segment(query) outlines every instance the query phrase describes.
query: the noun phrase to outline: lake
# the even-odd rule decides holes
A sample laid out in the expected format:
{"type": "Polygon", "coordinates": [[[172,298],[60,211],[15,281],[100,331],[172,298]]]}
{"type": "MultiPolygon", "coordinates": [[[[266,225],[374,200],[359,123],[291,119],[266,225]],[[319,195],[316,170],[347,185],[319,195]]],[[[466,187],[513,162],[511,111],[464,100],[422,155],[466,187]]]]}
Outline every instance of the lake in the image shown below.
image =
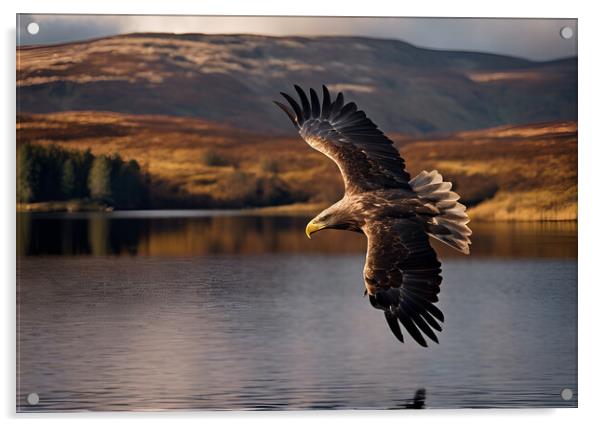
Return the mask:
{"type": "Polygon", "coordinates": [[[442,258],[444,276],[439,306],[446,315],[439,343],[425,349],[412,342],[399,343],[390,332],[380,311],[374,310],[363,295],[364,236],[338,231],[323,231],[308,241],[303,232],[309,217],[259,215],[246,212],[164,211],[61,214],[18,214],[17,245],[18,358],[17,387],[17,411],[262,409],[378,409],[496,407],[577,407],[577,224],[573,222],[541,223],[474,223],[473,253],[467,257],[435,245],[442,258]],[[30,392],[40,395],[36,406],[26,402],[30,392]],[[574,393],[568,401],[560,397],[565,387],[574,393]]]}

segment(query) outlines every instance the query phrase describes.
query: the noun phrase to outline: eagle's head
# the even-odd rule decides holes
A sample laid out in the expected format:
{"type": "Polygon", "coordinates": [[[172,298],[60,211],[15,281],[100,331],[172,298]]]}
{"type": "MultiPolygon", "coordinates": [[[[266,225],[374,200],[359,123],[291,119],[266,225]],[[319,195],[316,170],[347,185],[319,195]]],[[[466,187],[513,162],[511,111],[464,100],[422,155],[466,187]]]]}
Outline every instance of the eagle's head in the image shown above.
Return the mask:
{"type": "Polygon", "coordinates": [[[322,212],[314,218],[307,224],[306,229],[306,233],[307,237],[311,239],[311,235],[314,233],[327,228],[331,228],[336,223],[333,219],[333,214],[331,213],[322,212]]]}
{"type": "Polygon", "coordinates": [[[343,200],[342,200],[326,209],[311,220],[306,227],[306,234],[311,240],[311,235],[316,232],[325,229],[338,229],[343,230],[358,231],[356,222],[351,218],[343,200]]]}

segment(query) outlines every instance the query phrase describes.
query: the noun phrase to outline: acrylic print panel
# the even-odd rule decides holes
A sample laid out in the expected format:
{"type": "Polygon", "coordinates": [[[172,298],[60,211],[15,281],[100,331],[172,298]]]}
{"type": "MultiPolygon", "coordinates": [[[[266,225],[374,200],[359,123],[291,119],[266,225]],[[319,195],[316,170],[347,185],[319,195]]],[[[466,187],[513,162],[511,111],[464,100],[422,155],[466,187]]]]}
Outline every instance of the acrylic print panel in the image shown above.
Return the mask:
{"type": "Polygon", "coordinates": [[[496,19],[19,15],[17,57],[17,410],[23,412],[248,409],[394,409],[492,407],[577,407],[577,20],[496,19]]]}

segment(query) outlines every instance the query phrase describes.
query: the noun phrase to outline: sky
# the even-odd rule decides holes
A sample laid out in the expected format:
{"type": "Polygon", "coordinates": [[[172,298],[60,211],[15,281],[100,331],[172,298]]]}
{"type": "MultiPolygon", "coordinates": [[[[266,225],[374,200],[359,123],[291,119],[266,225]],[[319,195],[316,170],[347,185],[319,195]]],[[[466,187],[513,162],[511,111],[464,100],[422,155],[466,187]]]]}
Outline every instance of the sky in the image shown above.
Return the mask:
{"type": "Polygon", "coordinates": [[[17,29],[17,44],[21,45],[58,43],[135,32],[202,33],[241,33],[279,36],[292,35],[314,36],[325,35],[350,35],[403,40],[420,47],[487,52],[515,56],[538,61],[557,59],[577,55],[577,20],[571,19],[443,18],[363,18],[341,17],[251,17],[195,16],[99,15],[35,15],[23,14],[18,16],[17,29]],[[573,29],[573,38],[563,39],[559,33],[564,26],[573,29]],[[39,24],[39,33],[33,36],[27,32],[27,27],[32,21],[39,24]]]}

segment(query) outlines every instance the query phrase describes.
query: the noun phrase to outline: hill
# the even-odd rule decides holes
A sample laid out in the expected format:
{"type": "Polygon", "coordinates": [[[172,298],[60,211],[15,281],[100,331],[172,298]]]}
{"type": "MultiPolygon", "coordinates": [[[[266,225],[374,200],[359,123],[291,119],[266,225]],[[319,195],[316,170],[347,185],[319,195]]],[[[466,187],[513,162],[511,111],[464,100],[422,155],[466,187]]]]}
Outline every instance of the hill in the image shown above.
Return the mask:
{"type": "MultiPolygon", "coordinates": [[[[90,148],[95,155],[119,153],[125,160],[135,159],[152,178],[155,207],[247,207],[294,203],[326,204],[338,199],[342,193],[342,182],[336,165],[309,147],[290,129],[289,136],[236,129],[230,126],[192,118],[153,115],[136,115],[88,111],[45,114],[20,114],[17,123],[17,139],[19,144],[30,143],[45,145],[57,144],[63,147],[80,150],[90,148]]],[[[445,136],[420,138],[399,134],[392,135],[412,174],[436,168],[452,181],[468,206],[473,219],[496,220],[572,220],[577,218],[577,127],[575,122],[549,122],[518,126],[508,126],[449,134],[445,136]]]]}
{"type": "Polygon", "coordinates": [[[533,62],[517,58],[490,54],[422,49],[400,41],[355,37],[270,37],[254,35],[152,34],[131,34],[75,43],[17,48],[18,113],[44,113],[91,110],[136,114],[176,115],[194,117],[253,131],[288,131],[288,125],[271,102],[281,90],[291,90],[292,83],[317,87],[325,82],[333,91],[344,91],[347,97],[356,101],[384,131],[420,135],[436,132],[452,132],[506,125],[558,120],[577,120],[577,58],[546,62],[533,62]]]}

